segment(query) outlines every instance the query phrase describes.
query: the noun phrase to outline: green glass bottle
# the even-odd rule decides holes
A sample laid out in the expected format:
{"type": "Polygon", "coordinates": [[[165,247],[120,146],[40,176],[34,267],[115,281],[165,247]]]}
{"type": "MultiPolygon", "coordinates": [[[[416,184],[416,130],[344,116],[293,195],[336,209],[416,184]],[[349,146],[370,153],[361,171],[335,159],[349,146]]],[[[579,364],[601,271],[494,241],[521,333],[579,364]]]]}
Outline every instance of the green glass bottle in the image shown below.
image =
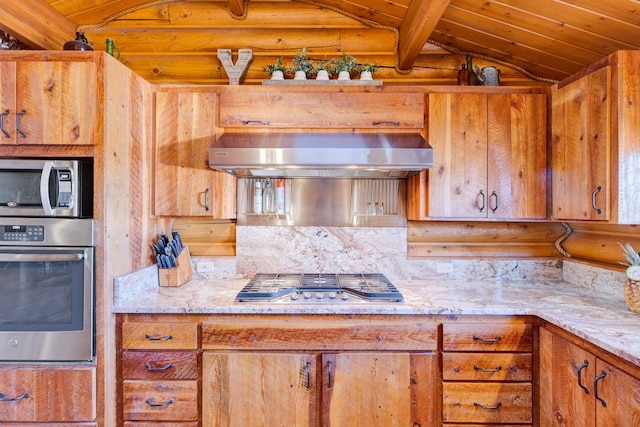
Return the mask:
{"type": "Polygon", "coordinates": [[[467,69],[469,73],[469,85],[478,85],[479,83],[477,76],[473,68],[473,58],[471,54],[468,54],[466,58],[467,64],[467,69]]]}

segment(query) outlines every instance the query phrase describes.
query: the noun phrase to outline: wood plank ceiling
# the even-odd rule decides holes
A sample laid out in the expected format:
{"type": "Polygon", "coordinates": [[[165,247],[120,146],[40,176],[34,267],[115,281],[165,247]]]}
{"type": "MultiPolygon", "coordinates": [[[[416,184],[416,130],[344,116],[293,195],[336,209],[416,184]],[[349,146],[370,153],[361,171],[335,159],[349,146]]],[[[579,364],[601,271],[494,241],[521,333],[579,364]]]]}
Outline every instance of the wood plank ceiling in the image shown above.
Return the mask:
{"type": "Polygon", "coordinates": [[[473,53],[477,65],[497,64],[503,71],[503,84],[547,84],[564,78],[617,50],[640,48],[640,2],[635,0],[279,0],[24,0],[13,5],[0,4],[0,28],[34,48],[61,49],[64,39],[74,39],[74,30],[82,30],[96,49],[104,49],[104,40],[112,37],[121,51],[121,61],[150,81],[165,82],[225,83],[227,78],[217,58],[217,49],[253,49],[254,60],[246,77],[245,83],[258,83],[265,77],[264,66],[279,57],[291,58],[304,47],[313,58],[333,57],[345,52],[381,66],[377,78],[397,83],[452,84],[467,53],[473,53]],[[42,30],[33,20],[46,21],[42,30]]]}

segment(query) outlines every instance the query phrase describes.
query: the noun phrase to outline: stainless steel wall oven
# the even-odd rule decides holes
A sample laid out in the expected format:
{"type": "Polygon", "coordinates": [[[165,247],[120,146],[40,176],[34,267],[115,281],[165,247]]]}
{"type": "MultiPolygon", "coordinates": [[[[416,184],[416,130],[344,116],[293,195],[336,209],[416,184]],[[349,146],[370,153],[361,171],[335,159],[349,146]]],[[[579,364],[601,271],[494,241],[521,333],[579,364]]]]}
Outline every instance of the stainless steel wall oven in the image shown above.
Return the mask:
{"type": "Polygon", "coordinates": [[[0,362],[63,362],[92,361],[94,357],[94,337],[95,229],[94,220],[88,219],[54,218],[0,217],[0,362]]]}

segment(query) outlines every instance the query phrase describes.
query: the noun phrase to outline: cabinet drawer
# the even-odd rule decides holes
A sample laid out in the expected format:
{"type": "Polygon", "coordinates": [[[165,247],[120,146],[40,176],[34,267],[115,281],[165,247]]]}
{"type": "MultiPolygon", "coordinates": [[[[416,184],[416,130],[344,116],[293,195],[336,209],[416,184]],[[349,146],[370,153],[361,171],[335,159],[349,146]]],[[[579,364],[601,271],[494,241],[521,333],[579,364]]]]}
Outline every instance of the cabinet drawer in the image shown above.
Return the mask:
{"type": "Polygon", "coordinates": [[[196,421],[198,417],[198,392],[197,381],[132,381],[128,380],[123,382],[123,412],[125,420],[168,421],[196,421]]]}
{"type": "Polygon", "coordinates": [[[96,367],[61,369],[0,369],[0,392],[7,398],[19,398],[15,401],[0,402],[0,423],[9,421],[32,422],[59,421],[68,422],[93,421],[96,416],[96,367]]]}
{"type": "Polygon", "coordinates": [[[197,352],[193,351],[186,352],[182,351],[162,352],[164,351],[125,351],[123,354],[122,375],[124,379],[198,379],[197,352]]]}
{"type": "Polygon", "coordinates": [[[220,94],[220,126],[227,128],[305,128],[332,129],[375,128],[389,131],[395,129],[422,129],[424,125],[424,93],[341,93],[337,92],[325,93],[320,92],[312,93],[286,92],[224,92],[220,94]]]}
{"type": "Polygon", "coordinates": [[[202,346],[204,350],[245,349],[303,350],[307,351],[316,350],[391,350],[395,351],[408,350],[417,350],[424,351],[437,349],[437,325],[431,322],[409,321],[368,321],[364,323],[353,322],[347,325],[343,322],[318,321],[307,323],[270,322],[263,324],[253,324],[230,322],[202,323],[202,346]]]}
{"type": "Polygon", "coordinates": [[[532,325],[528,324],[443,324],[443,351],[500,351],[531,352],[533,339],[532,330],[532,325]]]}
{"type": "Polygon", "coordinates": [[[519,353],[443,353],[443,380],[472,381],[531,381],[532,377],[532,358],[531,354],[519,353]]]}
{"type": "Polygon", "coordinates": [[[527,383],[448,383],[444,382],[443,387],[443,422],[510,423],[532,423],[532,385],[527,383]]]}
{"type": "Polygon", "coordinates": [[[122,348],[126,350],[129,349],[156,349],[177,350],[181,349],[186,350],[193,350],[197,349],[198,337],[197,338],[198,328],[197,323],[157,322],[150,323],[124,322],[122,325],[122,348]]]}

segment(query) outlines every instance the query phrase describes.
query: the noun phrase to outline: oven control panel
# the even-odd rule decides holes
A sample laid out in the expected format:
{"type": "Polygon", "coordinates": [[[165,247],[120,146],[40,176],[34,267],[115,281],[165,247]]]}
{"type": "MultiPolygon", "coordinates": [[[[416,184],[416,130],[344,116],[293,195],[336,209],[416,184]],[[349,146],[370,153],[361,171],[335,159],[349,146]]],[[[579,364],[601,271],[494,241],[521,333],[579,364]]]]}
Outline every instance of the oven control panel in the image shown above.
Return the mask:
{"type": "Polygon", "coordinates": [[[44,225],[0,225],[0,241],[29,241],[40,242],[44,241],[44,225]]]}

